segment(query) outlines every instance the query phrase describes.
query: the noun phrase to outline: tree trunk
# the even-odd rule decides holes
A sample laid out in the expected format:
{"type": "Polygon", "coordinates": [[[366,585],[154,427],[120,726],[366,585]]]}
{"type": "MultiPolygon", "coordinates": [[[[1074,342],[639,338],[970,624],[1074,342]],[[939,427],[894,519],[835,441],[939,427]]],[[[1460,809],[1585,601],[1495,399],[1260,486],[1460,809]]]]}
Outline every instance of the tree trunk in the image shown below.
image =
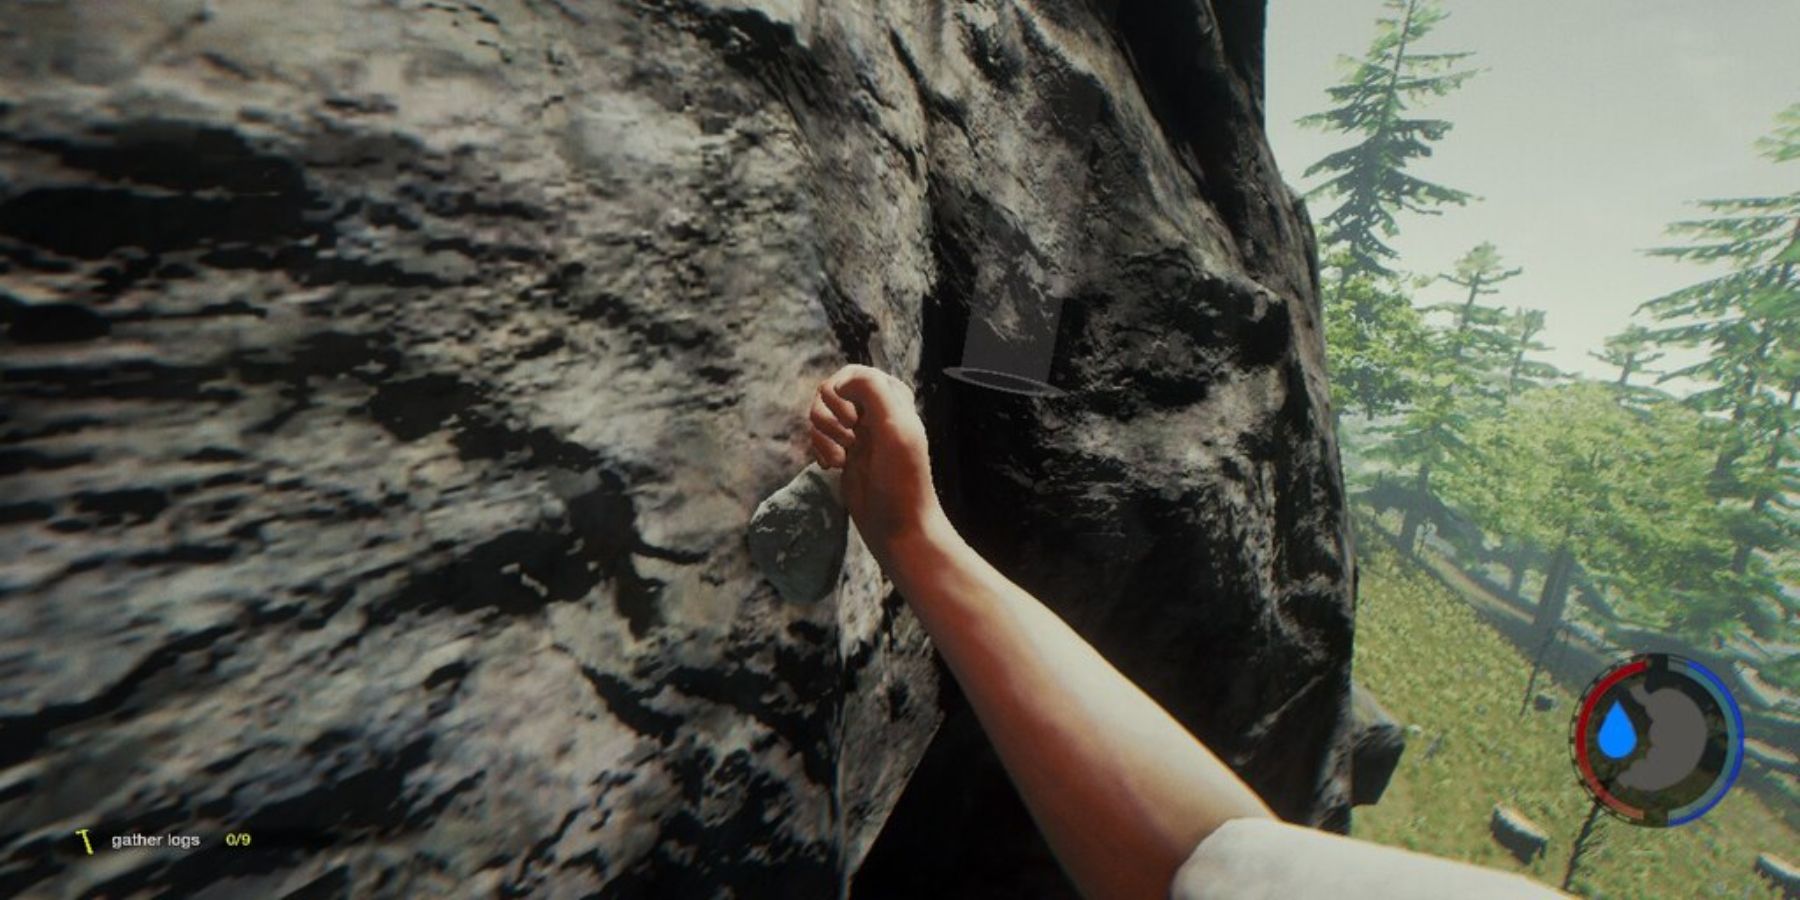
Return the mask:
{"type": "Polygon", "coordinates": [[[1558,548],[1545,572],[1545,582],[1541,592],[1533,622],[1534,630],[1540,634],[1550,634],[1560,625],[1566,603],[1570,570],[1574,564],[1569,546],[1565,543],[1558,548]]]}
{"type": "MultiPolygon", "coordinates": [[[[1752,367],[1748,378],[1742,387],[1732,409],[1730,420],[1731,428],[1730,436],[1717,456],[1712,470],[1709,490],[1715,498],[1725,496],[1729,488],[1731,466],[1748,451],[1748,443],[1743,439],[1742,429],[1750,410],[1750,405],[1760,385],[1761,368],[1752,367]]],[[[1765,361],[1774,339],[1773,333],[1766,331],[1753,358],[1758,363],[1765,361]]]]}
{"type": "Polygon", "coordinates": [[[1517,715],[1522,718],[1529,708],[1535,689],[1535,685],[1542,670],[1550,648],[1555,640],[1560,634],[1560,629],[1552,628],[1539,643],[1537,651],[1533,655],[1532,667],[1526,684],[1517,715]]]}
{"type": "MultiPolygon", "coordinates": [[[[1784,417],[1770,445],[1763,467],[1766,472],[1772,473],[1780,468],[1784,460],[1784,447],[1790,428],[1787,417],[1784,417]]],[[[1731,571],[1740,576],[1747,572],[1748,563],[1756,544],[1751,538],[1740,536],[1735,543],[1731,571]]],[[[1758,490],[1751,503],[1750,512],[1752,520],[1763,514],[1773,497],[1771,492],[1765,488],[1758,490]]],[[[1786,411],[1791,416],[1800,395],[1800,384],[1790,385],[1786,411]]]]}
{"type": "Polygon", "coordinates": [[[1463,340],[1469,328],[1469,319],[1483,283],[1482,277],[1478,274],[1471,276],[1468,286],[1469,292],[1464,304],[1458,315],[1458,322],[1453,338],[1451,357],[1453,362],[1458,362],[1462,359],[1464,347],[1463,340]]]}
{"type": "Polygon", "coordinates": [[[1529,706],[1536,682],[1549,650],[1559,635],[1563,612],[1566,605],[1570,571],[1573,564],[1572,555],[1566,542],[1559,547],[1546,571],[1545,583],[1541,593],[1533,623],[1533,632],[1540,638],[1519,710],[1521,717],[1529,706]]]}
{"type": "Polygon", "coordinates": [[[1402,525],[1400,540],[1402,547],[1409,553],[1417,553],[1416,544],[1418,533],[1424,517],[1426,500],[1429,496],[1429,480],[1432,466],[1428,463],[1422,465],[1417,476],[1416,485],[1416,495],[1407,506],[1402,525]]]}
{"type": "Polygon", "coordinates": [[[1516,599],[1519,595],[1525,575],[1529,570],[1529,552],[1526,547],[1521,546],[1516,549],[1509,563],[1509,576],[1508,591],[1510,596],[1516,599]]]}
{"type": "Polygon", "coordinates": [[[1339,270],[1339,276],[1331,297],[1331,302],[1340,304],[1343,300],[1343,296],[1347,287],[1347,283],[1351,276],[1351,271],[1349,267],[1345,266],[1339,270]]]}

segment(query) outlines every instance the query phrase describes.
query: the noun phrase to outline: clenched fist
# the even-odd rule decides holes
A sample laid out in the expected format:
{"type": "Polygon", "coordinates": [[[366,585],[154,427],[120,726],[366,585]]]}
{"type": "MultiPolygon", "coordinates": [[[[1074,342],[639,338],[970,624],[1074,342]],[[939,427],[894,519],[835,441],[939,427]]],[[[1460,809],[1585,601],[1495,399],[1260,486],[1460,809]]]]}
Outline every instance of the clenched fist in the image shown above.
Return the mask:
{"type": "Polygon", "coordinates": [[[896,540],[925,534],[946,523],[932,483],[927,438],[909,386],[884,372],[863,365],[847,365],[820,384],[810,410],[811,440],[816,459],[827,469],[842,469],[842,498],[865,543],[880,557],[885,557],[896,540]]]}

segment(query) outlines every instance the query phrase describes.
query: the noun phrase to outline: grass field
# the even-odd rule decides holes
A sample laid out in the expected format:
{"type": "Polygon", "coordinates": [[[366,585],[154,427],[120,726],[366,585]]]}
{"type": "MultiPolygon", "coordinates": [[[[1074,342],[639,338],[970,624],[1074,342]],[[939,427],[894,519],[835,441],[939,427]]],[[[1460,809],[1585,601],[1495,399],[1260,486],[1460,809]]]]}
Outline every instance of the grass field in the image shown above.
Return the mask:
{"type": "MultiPolygon", "coordinates": [[[[1354,663],[1356,676],[1410,732],[1404,758],[1380,804],[1356,811],[1352,833],[1359,837],[1526,874],[1554,886],[1561,882],[1573,841],[1590,804],[1571,766],[1568,737],[1573,696],[1543,678],[1538,686],[1560,701],[1553,711],[1516,714],[1530,662],[1437,581],[1401,558],[1379,538],[1364,541],[1354,663]],[[1529,866],[1520,865],[1488,835],[1488,821],[1494,804],[1512,804],[1551,834],[1548,855],[1529,866]]],[[[1604,816],[1573,881],[1575,893],[1607,898],[1778,897],[1751,869],[1757,853],[1769,851],[1794,859],[1800,839],[1758,796],[1739,786],[1701,820],[1671,830],[1644,829],[1604,816]]]]}

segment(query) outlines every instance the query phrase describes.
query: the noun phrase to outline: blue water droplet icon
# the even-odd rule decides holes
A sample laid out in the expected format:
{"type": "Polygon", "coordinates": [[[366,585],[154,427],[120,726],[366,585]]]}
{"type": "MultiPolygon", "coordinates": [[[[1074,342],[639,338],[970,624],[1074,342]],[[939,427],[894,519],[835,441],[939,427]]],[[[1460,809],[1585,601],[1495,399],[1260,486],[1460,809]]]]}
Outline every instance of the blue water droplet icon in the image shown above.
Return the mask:
{"type": "Polygon", "coordinates": [[[1600,751],[1606,756],[1613,759],[1621,759],[1629,755],[1637,746],[1638,738],[1635,728],[1629,716],[1617,700],[1612,705],[1603,718],[1597,737],[1597,744],[1600,751]]]}

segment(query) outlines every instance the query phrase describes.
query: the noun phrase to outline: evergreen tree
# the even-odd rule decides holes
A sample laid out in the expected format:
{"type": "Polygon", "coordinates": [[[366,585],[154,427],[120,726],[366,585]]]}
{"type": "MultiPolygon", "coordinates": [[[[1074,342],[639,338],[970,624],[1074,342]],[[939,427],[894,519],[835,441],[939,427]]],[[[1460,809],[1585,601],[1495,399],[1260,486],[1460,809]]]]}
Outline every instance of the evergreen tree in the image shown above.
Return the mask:
{"type": "Polygon", "coordinates": [[[1778,163],[1800,159],[1800,103],[1794,103],[1776,115],[1776,127],[1771,134],[1757,140],[1756,145],[1759,152],[1767,158],[1778,163]]]}
{"type": "Polygon", "coordinates": [[[1481,299],[1498,293],[1501,284],[1521,274],[1522,268],[1505,266],[1497,249],[1491,242],[1483,242],[1466,253],[1455,263],[1453,271],[1438,278],[1467,291],[1456,303],[1436,304],[1429,311],[1447,312],[1453,317],[1448,339],[1449,363],[1453,365],[1472,365],[1479,368],[1506,356],[1512,342],[1505,336],[1506,314],[1501,307],[1482,304],[1481,299]]]}
{"type": "Polygon", "coordinates": [[[1546,313],[1541,310],[1526,309],[1521,307],[1514,310],[1503,325],[1503,334],[1508,343],[1506,350],[1507,360],[1503,398],[1507,402],[1524,390],[1539,386],[1562,375],[1555,367],[1543,362],[1531,359],[1529,355],[1550,349],[1548,345],[1536,339],[1546,326],[1546,313]]]}
{"type": "Polygon", "coordinates": [[[1348,412],[1371,418],[1390,414],[1410,403],[1418,391],[1421,375],[1432,361],[1432,333],[1408,297],[1390,280],[1361,275],[1345,280],[1336,303],[1327,304],[1325,311],[1327,353],[1334,412],[1337,416],[1348,412]]]}
{"type": "Polygon", "coordinates": [[[1425,519],[1442,511],[1432,489],[1432,474],[1467,447],[1463,437],[1471,422],[1470,385],[1469,372],[1464,369],[1440,367],[1424,376],[1416,399],[1397,423],[1378,430],[1387,438],[1371,455],[1412,472],[1400,535],[1401,545],[1409,550],[1414,549],[1420,527],[1425,519]]]}
{"type": "MultiPolygon", "coordinates": [[[[1724,268],[1724,273],[1647,302],[1643,308],[1664,324],[1648,334],[1658,344],[1705,348],[1705,359],[1662,376],[1694,378],[1706,386],[1686,399],[1690,406],[1723,417],[1709,484],[1711,495],[1732,512],[1734,549],[1729,569],[1746,604],[1742,612],[1766,624],[1770,603],[1780,597],[1779,585],[1770,567],[1759,559],[1758,551],[1777,546],[1797,533],[1790,499],[1800,488],[1793,437],[1800,426],[1794,395],[1800,384],[1800,219],[1800,190],[1788,194],[1701,201],[1705,216],[1672,224],[1669,231],[1683,243],[1650,251],[1655,255],[1724,268]]],[[[1800,103],[1782,112],[1775,133],[1757,143],[1763,155],[1780,163],[1800,159],[1800,103]]]]}
{"type": "Polygon", "coordinates": [[[1589,356],[1619,370],[1614,386],[1623,391],[1633,391],[1632,377],[1639,374],[1654,375],[1659,374],[1649,367],[1667,355],[1655,350],[1650,331],[1640,325],[1631,325],[1621,332],[1607,338],[1602,352],[1596,353],[1589,352],[1589,356]]]}
{"type": "Polygon", "coordinates": [[[1464,205],[1472,195],[1408,174],[1409,165],[1432,154],[1432,144],[1442,139],[1453,126],[1445,120],[1409,116],[1410,108],[1425,99],[1447,95],[1475,73],[1458,67],[1469,53],[1426,53],[1419,50],[1420,43],[1447,15],[1433,0],[1384,0],[1388,14],[1378,19],[1377,35],[1362,59],[1344,59],[1350,70],[1345,80],[1327,90],[1331,108],[1302,118],[1301,125],[1358,136],[1356,144],[1326,156],[1307,169],[1305,175],[1330,175],[1311,195],[1341,199],[1339,205],[1321,219],[1323,243],[1344,248],[1348,257],[1341,279],[1353,274],[1393,276],[1389,263],[1397,257],[1387,241],[1397,233],[1396,212],[1438,214],[1443,205],[1464,205]]]}
{"type": "Polygon", "coordinates": [[[1640,414],[1622,407],[1610,387],[1588,382],[1522,392],[1509,415],[1482,417],[1466,429],[1466,450],[1446,459],[1440,469],[1441,492],[1490,531],[1546,548],[1550,556],[1533,623],[1541,637],[1549,637],[1560,624],[1577,565],[1618,591],[1620,608],[1641,620],[1702,638],[1729,628],[1733,619],[1728,581],[1721,578],[1731,551],[1721,511],[1705,501],[1703,474],[1709,464],[1704,419],[1693,411],[1665,401],[1640,414]]]}
{"type": "Polygon", "coordinates": [[[1498,292],[1499,285],[1521,273],[1521,269],[1506,267],[1494,245],[1483,242],[1459,259],[1452,273],[1439,277],[1467,292],[1458,301],[1430,306],[1427,311],[1447,313],[1452,321],[1429,345],[1431,355],[1421,376],[1415,380],[1413,403],[1398,423],[1380,430],[1389,440],[1375,455],[1412,471],[1412,484],[1400,536],[1403,547],[1412,548],[1424,519],[1442,514],[1441,505],[1431,491],[1431,472],[1463,448],[1463,435],[1472,419],[1504,397],[1505,366],[1510,365],[1514,341],[1506,333],[1507,315],[1502,308],[1480,302],[1498,292]]]}

